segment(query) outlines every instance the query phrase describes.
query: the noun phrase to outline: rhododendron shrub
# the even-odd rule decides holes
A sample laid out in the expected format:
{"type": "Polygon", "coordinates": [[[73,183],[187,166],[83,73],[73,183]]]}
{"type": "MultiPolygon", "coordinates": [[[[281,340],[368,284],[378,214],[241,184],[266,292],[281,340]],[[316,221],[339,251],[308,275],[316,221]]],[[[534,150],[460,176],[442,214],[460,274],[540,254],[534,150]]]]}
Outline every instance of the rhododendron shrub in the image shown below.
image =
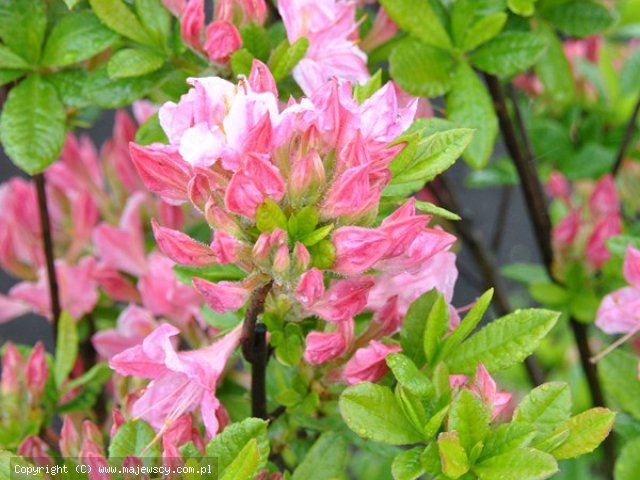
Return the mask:
{"type": "Polygon", "coordinates": [[[10,338],[1,346],[0,415],[0,479],[21,475],[99,479],[158,478],[289,479],[449,479],[636,478],[640,468],[640,385],[636,305],[640,300],[640,241],[638,237],[638,100],[637,1],[480,0],[278,0],[0,0],[0,141],[8,158],[28,175],[10,178],[0,185],[0,266],[15,282],[0,295],[0,322],[10,338]],[[513,187],[520,184],[532,230],[531,246],[540,252],[540,262],[500,265],[497,259],[513,187]],[[503,199],[491,247],[476,230],[474,214],[457,200],[461,185],[446,171],[461,157],[468,187],[503,187],[503,199]],[[16,343],[11,331],[26,313],[44,318],[34,346],[16,343]],[[85,131],[105,109],[116,109],[110,138],[97,146],[85,131]],[[504,287],[501,276],[523,284],[526,290],[504,287]],[[505,147],[495,149],[499,131],[505,147]]]}

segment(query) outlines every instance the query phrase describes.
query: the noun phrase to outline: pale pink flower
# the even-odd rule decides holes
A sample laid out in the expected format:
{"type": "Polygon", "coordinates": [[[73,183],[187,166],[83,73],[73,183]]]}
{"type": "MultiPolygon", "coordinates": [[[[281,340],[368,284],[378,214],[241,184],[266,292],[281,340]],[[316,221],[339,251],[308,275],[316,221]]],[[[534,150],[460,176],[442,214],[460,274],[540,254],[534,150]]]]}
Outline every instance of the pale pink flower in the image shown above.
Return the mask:
{"type": "Polygon", "coordinates": [[[267,15],[267,6],[265,0],[217,0],[215,7],[215,18],[219,20],[224,20],[232,23],[236,25],[243,26],[250,23],[254,23],[260,25],[264,23],[267,15]]]}
{"type": "Polygon", "coordinates": [[[469,390],[484,402],[492,411],[492,419],[494,419],[508,407],[512,394],[498,390],[496,383],[482,363],[479,362],[473,382],[465,375],[450,375],[450,384],[452,388],[460,388],[469,390]]]}
{"type": "Polygon", "coordinates": [[[248,300],[255,286],[255,281],[251,280],[247,280],[240,282],[233,282],[223,281],[215,283],[199,278],[194,278],[193,283],[196,289],[202,296],[209,307],[219,313],[223,313],[240,309],[248,300]]]}
{"type": "Polygon", "coordinates": [[[198,350],[177,352],[171,342],[171,337],[179,334],[179,330],[166,324],[157,328],[139,345],[122,352],[111,359],[110,366],[120,374],[137,376],[151,380],[144,393],[133,405],[133,415],[144,419],[158,430],[164,431],[183,414],[200,409],[208,435],[215,436],[219,429],[219,424],[216,414],[221,405],[215,395],[218,381],[224,370],[227,360],[240,341],[241,329],[237,328],[209,346],[198,350]]]}
{"type": "Polygon", "coordinates": [[[156,321],[151,313],[143,308],[135,305],[129,305],[118,317],[116,324],[116,328],[112,329],[102,330],[93,335],[91,340],[94,347],[101,356],[106,359],[110,359],[115,355],[125,350],[141,343],[143,339],[153,331],[157,325],[156,321]]]}
{"type": "Polygon", "coordinates": [[[193,239],[180,231],[162,227],[152,220],[152,225],[155,238],[158,244],[158,248],[168,257],[172,260],[183,265],[200,266],[217,263],[217,257],[214,251],[208,246],[193,239]]]}
{"type": "Polygon", "coordinates": [[[388,345],[372,340],[367,347],[358,349],[354,355],[346,364],[344,370],[343,375],[346,382],[351,385],[367,381],[370,382],[375,382],[381,379],[387,373],[388,369],[386,362],[386,357],[393,353],[397,353],[401,351],[401,347],[397,345],[388,345]]]}

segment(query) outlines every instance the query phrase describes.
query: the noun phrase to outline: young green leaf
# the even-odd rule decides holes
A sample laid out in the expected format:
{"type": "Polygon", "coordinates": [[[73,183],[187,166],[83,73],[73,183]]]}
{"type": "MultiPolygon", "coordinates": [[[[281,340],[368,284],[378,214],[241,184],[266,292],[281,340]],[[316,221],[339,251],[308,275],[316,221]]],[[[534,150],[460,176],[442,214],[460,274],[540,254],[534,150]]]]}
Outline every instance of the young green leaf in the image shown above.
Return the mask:
{"type": "Polygon", "coordinates": [[[532,424],[513,421],[513,422],[501,425],[489,433],[485,440],[480,460],[506,453],[514,449],[528,447],[532,441],[536,434],[536,427],[532,424]]]}
{"type": "Polygon", "coordinates": [[[472,63],[483,71],[496,75],[509,76],[525,71],[534,64],[544,52],[546,45],[544,37],[532,32],[508,31],[502,33],[475,51],[471,56],[472,63]]]}
{"type": "Polygon", "coordinates": [[[609,28],[616,20],[616,16],[614,12],[598,2],[591,0],[570,0],[563,2],[554,2],[548,7],[542,10],[543,16],[553,23],[558,29],[571,36],[575,36],[582,37],[597,34],[609,28]]]}
{"type": "Polygon", "coordinates": [[[536,480],[548,478],[559,471],[557,463],[551,455],[531,448],[518,448],[503,454],[492,457],[479,463],[472,468],[473,472],[477,475],[480,480],[502,480],[506,479],[529,480],[536,480]]]}
{"type": "Polygon", "coordinates": [[[256,212],[256,227],[262,232],[272,232],[277,228],[286,231],[287,229],[287,218],[278,204],[270,198],[268,198],[259,206],[256,212]]]}
{"type": "Polygon", "coordinates": [[[231,55],[230,62],[231,67],[234,75],[237,76],[241,75],[248,76],[250,73],[252,67],[253,61],[255,57],[245,48],[242,48],[237,50],[231,55]]]}
{"type": "Polygon", "coordinates": [[[414,362],[419,367],[425,363],[424,351],[422,341],[428,316],[438,297],[438,292],[434,289],[423,294],[414,301],[410,306],[405,317],[400,334],[401,343],[404,354],[414,362]]]}
{"type": "Polygon", "coordinates": [[[16,54],[7,47],[3,45],[0,45],[0,69],[28,69],[29,65],[23,58],[16,54]]]}
{"type": "Polygon", "coordinates": [[[137,48],[127,48],[118,51],[111,57],[107,65],[107,71],[109,76],[114,79],[118,79],[132,77],[138,77],[158,70],[164,63],[163,57],[151,51],[137,48]]]}
{"type": "Polygon", "coordinates": [[[374,93],[380,89],[382,85],[382,70],[378,70],[365,84],[356,83],[353,89],[353,95],[357,102],[361,104],[367,99],[371,97],[374,93]]]}
{"type": "Polygon", "coordinates": [[[255,478],[261,461],[257,439],[253,438],[246,443],[238,454],[227,467],[221,477],[221,480],[251,480],[255,478]]]}
{"type": "Polygon", "coordinates": [[[363,438],[369,438],[376,441],[393,445],[400,445],[413,444],[423,440],[423,435],[417,431],[405,417],[397,400],[389,388],[367,382],[345,388],[340,397],[339,404],[340,413],[350,429],[363,438]]]}
{"type": "Polygon", "coordinates": [[[401,88],[414,95],[430,97],[434,97],[444,94],[450,90],[455,69],[455,62],[452,56],[445,51],[409,37],[400,41],[392,51],[389,59],[391,75],[401,88]]]}
{"type": "Polygon", "coordinates": [[[476,396],[468,390],[462,390],[454,400],[450,408],[448,430],[457,432],[461,444],[467,453],[469,454],[478,443],[483,441],[489,433],[489,428],[490,414],[487,406],[476,396]]]}
{"type": "Polygon", "coordinates": [[[438,216],[444,219],[453,221],[457,221],[461,219],[461,217],[455,213],[451,212],[432,203],[418,200],[416,200],[415,203],[416,210],[426,214],[438,216]]]}
{"type": "Polygon", "coordinates": [[[624,410],[636,419],[640,420],[640,385],[637,376],[637,372],[638,360],[636,356],[618,349],[610,353],[601,360],[598,364],[598,373],[607,393],[613,397],[624,410]]]}
{"type": "Polygon", "coordinates": [[[46,66],[63,66],[79,62],[96,55],[112,45],[119,37],[108,28],[90,11],[83,11],[64,16],[53,28],[46,41],[40,63],[46,66]]]}
{"type": "Polygon", "coordinates": [[[267,423],[263,420],[255,418],[249,418],[239,422],[230,424],[225,428],[223,432],[212,439],[207,445],[205,453],[205,457],[218,459],[218,472],[221,476],[225,471],[240,455],[244,447],[253,439],[257,440],[258,449],[260,461],[256,469],[261,468],[266,465],[269,453],[269,442],[266,435],[267,423]]]}
{"type": "Polygon", "coordinates": [[[447,303],[442,295],[438,295],[438,297],[428,316],[423,339],[423,347],[427,363],[432,364],[439,350],[442,339],[449,328],[449,312],[447,303]]]}
{"type": "Polygon", "coordinates": [[[0,138],[7,154],[16,165],[28,173],[33,174],[43,171],[47,167],[58,157],[64,143],[66,114],[54,87],[38,75],[32,75],[10,90],[0,118],[0,138]]]}
{"type": "Polygon", "coordinates": [[[444,432],[439,435],[437,442],[443,473],[447,478],[456,479],[465,474],[469,469],[469,461],[466,453],[460,442],[457,432],[444,432]]]}
{"type": "Polygon", "coordinates": [[[425,473],[420,457],[424,449],[421,447],[416,447],[398,454],[394,459],[392,465],[392,475],[394,480],[415,480],[425,473]]]}
{"type": "Polygon", "coordinates": [[[242,39],[242,44],[244,49],[251,53],[252,57],[258,58],[261,62],[266,62],[271,51],[270,46],[270,39],[267,30],[263,27],[252,23],[241,28],[240,31],[242,39]]]}
{"type": "Polygon", "coordinates": [[[276,81],[282,80],[288,75],[304,56],[309,46],[308,38],[302,37],[290,45],[286,39],[272,51],[269,61],[269,67],[276,81]]]}
{"type": "Polygon", "coordinates": [[[159,118],[158,113],[154,113],[141,124],[136,132],[135,142],[140,145],[148,145],[155,142],[164,143],[168,143],[168,139],[159,122],[159,118]]]}
{"type": "Polygon", "coordinates": [[[153,46],[155,42],[151,38],[136,16],[127,6],[123,0],[89,0],[90,5],[95,13],[101,21],[115,32],[141,44],[153,46]]]}
{"type": "Polygon", "coordinates": [[[569,435],[563,443],[549,453],[559,460],[573,458],[591,452],[609,435],[615,419],[615,412],[601,407],[597,407],[586,411],[571,418],[558,427],[555,433],[568,431],[569,435]]]}
{"type": "Polygon", "coordinates": [[[416,366],[408,357],[401,353],[397,353],[386,356],[386,362],[389,367],[400,384],[414,394],[420,397],[426,397],[432,389],[431,384],[428,379],[416,366]]]}
{"type": "Polygon", "coordinates": [[[46,2],[42,0],[0,0],[0,38],[8,48],[30,64],[36,64],[39,58],[47,24],[46,2]]]}
{"type": "Polygon", "coordinates": [[[308,235],[314,232],[319,221],[319,215],[317,209],[313,206],[307,206],[291,216],[288,221],[288,232],[291,237],[298,238],[308,235]]]}
{"type": "Polygon", "coordinates": [[[478,363],[482,362],[489,371],[493,371],[508,368],[521,362],[533,352],[544,337],[556,323],[560,314],[552,311],[540,309],[519,310],[493,321],[467,340],[449,356],[447,363],[453,372],[471,374],[475,369],[478,363]]]}
{"type": "Polygon", "coordinates": [[[486,165],[492,154],[498,127],[498,121],[493,107],[493,103],[484,85],[479,79],[468,64],[460,62],[451,86],[451,90],[446,99],[448,118],[457,125],[475,129],[475,133],[473,139],[463,155],[466,162],[474,168],[479,169],[486,165]],[[473,101],[469,101],[471,97],[473,101]]]}
{"type": "Polygon", "coordinates": [[[472,333],[483,317],[490,304],[493,294],[494,289],[490,289],[482,295],[460,323],[448,337],[446,337],[434,361],[435,364],[442,359],[446,359],[449,354],[454,350],[472,333]]]}
{"type": "Polygon", "coordinates": [[[236,281],[244,279],[247,275],[245,271],[241,269],[234,264],[220,264],[218,265],[211,265],[203,267],[193,267],[181,265],[174,265],[173,269],[176,276],[179,281],[187,285],[191,285],[193,277],[202,278],[212,282],[227,281],[236,281]]]}
{"type": "Polygon", "coordinates": [[[78,348],[78,335],[75,321],[67,311],[63,311],[58,321],[58,327],[55,358],[54,363],[54,376],[57,387],[60,387],[73,368],[77,356],[78,348]]]}
{"type": "Polygon", "coordinates": [[[171,32],[171,16],[169,12],[163,5],[162,0],[135,0],[134,6],[136,14],[146,31],[158,47],[164,48],[170,38],[171,32]]]}
{"type": "Polygon", "coordinates": [[[161,456],[161,451],[160,444],[154,441],[156,434],[152,427],[147,423],[141,420],[130,420],[119,427],[109,446],[108,452],[110,458],[125,458],[126,456],[151,457],[157,457],[161,456]]]}
{"type": "Polygon", "coordinates": [[[464,34],[461,46],[463,51],[469,51],[476,48],[490,40],[500,33],[508,17],[507,13],[501,12],[497,12],[480,17],[464,34]]]}
{"type": "Polygon", "coordinates": [[[640,436],[630,441],[625,444],[616,461],[615,466],[615,480],[637,480],[637,476],[640,471],[640,436]]]}
{"type": "Polygon", "coordinates": [[[332,432],[326,432],[321,435],[307,453],[303,460],[294,471],[290,480],[321,480],[329,478],[339,478],[343,473],[347,463],[348,455],[348,447],[347,443],[342,435],[332,432]]]}
{"type": "Polygon", "coordinates": [[[535,10],[535,2],[538,0],[508,0],[507,3],[509,9],[514,13],[521,16],[528,17],[534,14],[535,10]]]}
{"type": "MultiPolygon", "coordinates": [[[[308,249],[312,259],[312,265],[319,269],[328,269],[335,263],[336,255],[336,251],[335,247],[331,241],[327,239],[324,239],[310,246],[306,243],[304,238],[300,240],[304,244],[310,247],[308,249]]],[[[318,232],[323,229],[320,229],[315,232],[318,232]]]]}
{"type": "Polygon", "coordinates": [[[413,36],[418,38],[427,44],[444,49],[449,49],[451,46],[451,41],[448,34],[429,1],[419,0],[381,0],[381,4],[390,17],[404,30],[413,36]]]}
{"type": "Polygon", "coordinates": [[[81,387],[80,391],[74,395],[72,399],[58,407],[57,412],[64,413],[88,409],[94,405],[103,388],[105,383],[111,378],[113,372],[106,363],[98,363],[88,371],[81,376],[64,385],[63,391],[69,392],[76,388],[81,387]]]}
{"type": "Polygon", "coordinates": [[[563,382],[549,382],[535,388],[527,394],[520,403],[514,413],[513,418],[514,422],[524,422],[535,426],[538,433],[537,436],[538,440],[545,438],[556,428],[558,424],[565,421],[570,417],[571,407],[571,393],[568,385],[563,382]]]}

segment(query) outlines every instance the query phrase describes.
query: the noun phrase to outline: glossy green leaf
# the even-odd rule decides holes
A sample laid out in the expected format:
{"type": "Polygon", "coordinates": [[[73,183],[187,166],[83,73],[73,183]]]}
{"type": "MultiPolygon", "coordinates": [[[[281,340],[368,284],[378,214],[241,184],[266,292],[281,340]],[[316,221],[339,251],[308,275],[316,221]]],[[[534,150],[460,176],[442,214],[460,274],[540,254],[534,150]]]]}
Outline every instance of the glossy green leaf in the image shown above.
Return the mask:
{"type": "Polygon", "coordinates": [[[114,436],[109,445],[108,453],[110,458],[124,458],[128,456],[149,457],[157,457],[161,456],[161,448],[159,442],[153,442],[156,434],[152,427],[147,423],[141,420],[130,420],[121,425],[114,436]]]}
{"type": "Polygon", "coordinates": [[[123,36],[142,44],[149,45],[154,45],[154,42],[140,22],[137,16],[131,11],[123,0],[89,0],[91,7],[100,20],[111,29],[123,36]]]}
{"type": "Polygon", "coordinates": [[[479,442],[482,442],[489,433],[489,428],[490,414],[488,408],[482,400],[468,390],[462,390],[454,400],[450,409],[449,415],[448,430],[457,432],[459,440],[465,451],[469,454],[479,442]]]}
{"type": "Polygon", "coordinates": [[[167,73],[164,68],[144,76],[120,79],[113,79],[108,75],[106,66],[102,66],[97,70],[91,73],[85,82],[84,87],[83,94],[88,102],[92,105],[103,108],[118,108],[126,106],[141,98],[160,83],[161,83],[167,73]]]}
{"type": "Polygon", "coordinates": [[[237,50],[231,55],[230,62],[231,67],[234,75],[236,76],[243,75],[248,77],[250,73],[254,59],[255,58],[246,48],[242,48],[237,50]]]}
{"type": "Polygon", "coordinates": [[[424,448],[416,447],[399,453],[394,459],[392,465],[392,475],[394,480],[415,480],[424,474],[424,469],[420,458],[424,448]]]}
{"type": "Polygon", "coordinates": [[[254,439],[257,440],[258,449],[260,461],[256,469],[266,465],[269,453],[269,442],[266,434],[267,428],[267,422],[257,418],[249,418],[239,422],[233,423],[227,426],[224,431],[212,439],[207,445],[205,453],[205,458],[216,458],[218,462],[218,472],[221,476],[229,466],[241,455],[243,448],[254,439]]]}
{"type": "Polygon", "coordinates": [[[282,80],[288,75],[304,56],[309,46],[309,42],[307,38],[301,37],[292,44],[285,40],[273,50],[269,60],[269,67],[276,81],[282,80]]]}
{"type": "Polygon", "coordinates": [[[46,2],[42,0],[0,0],[0,38],[8,48],[31,64],[35,64],[39,59],[47,25],[46,2]]]}
{"type": "Polygon", "coordinates": [[[57,387],[60,387],[67,377],[73,368],[78,352],[78,336],[76,322],[67,311],[63,311],[59,318],[54,366],[54,376],[57,387]]]}
{"type": "Polygon", "coordinates": [[[444,219],[448,220],[457,221],[461,219],[461,217],[455,213],[440,207],[432,203],[418,200],[415,200],[415,207],[417,211],[431,215],[438,216],[444,219]]]}
{"type": "Polygon", "coordinates": [[[458,126],[475,129],[473,139],[463,155],[466,162],[474,168],[481,168],[486,165],[493,151],[498,128],[498,122],[491,99],[484,85],[469,66],[465,63],[460,63],[452,85],[451,92],[446,96],[447,117],[458,126]]]}
{"type": "Polygon", "coordinates": [[[261,459],[257,440],[253,437],[245,444],[236,457],[227,467],[221,477],[221,480],[253,480],[256,476],[261,459]]]}
{"type": "Polygon", "coordinates": [[[132,77],[138,77],[158,70],[164,63],[163,57],[151,51],[137,48],[127,48],[118,51],[111,57],[107,65],[107,71],[110,78],[117,79],[132,77]]]}
{"type": "Polygon", "coordinates": [[[178,281],[191,286],[193,277],[205,279],[211,282],[226,281],[236,281],[244,279],[247,273],[239,267],[234,264],[228,264],[210,265],[202,267],[195,267],[180,265],[174,265],[173,269],[178,281]]]}
{"type": "Polygon", "coordinates": [[[390,354],[386,358],[386,362],[389,367],[396,378],[401,385],[414,394],[420,397],[426,397],[429,393],[431,389],[431,385],[428,379],[416,366],[408,357],[401,353],[390,354]]]}
{"type": "Polygon", "coordinates": [[[508,15],[503,12],[497,12],[482,17],[471,26],[464,34],[462,41],[461,48],[465,51],[470,51],[480,46],[493,38],[500,33],[506,22],[508,15]]]}
{"type": "Polygon", "coordinates": [[[258,208],[256,212],[256,227],[262,232],[272,232],[277,228],[286,231],[287,229],[287,218],[278,204],[268,197],[258,208]]]}
{"type": "Polygon", "coordinates": [[[423,347],[427,363],[432,364],[440,348],[441,343],[444,336],[449,330],[449,308],[447,303],[442,295],[439,295],[428,315],[423,338],[423,347]]]}
{"type": "Polygon", "coordinates": [[[429,314],[439,296],[437,291],[434,289],[423,294],[419,297],[410,305],[402,325],[400,336],[403,354],[412,360],[416,365],[420,367],[424,364],[426,359],[424,354],[423,341],[426,324],[429,314]]]}
{"type": "Polygon", "coordinates": [[[558,471],[558,467],[557,463],[551,455],[531,448],[519,448],[483,461],[473,467],[473,472],[477,475],[480,480],[503,480],[507,479],[528,480],[537,480],[549,478],[558,471]]]}
{"type": "Polygon", "coordinates": [[[29,67],[28,62],[4,45],[0,45],[0,69],[28,69],[29,67]]]}
{"type": "Polygon", "coordinates": [[[559,29],[568,35],[582,37],[597,34],[609,28],[616,20],[616,16],[614,12],[603,5],[602,3],[590,0],[571,0],[553,4],[549,7],[542,10],[543,16],[549,20],[559,29]]]}
{"type": "Polygon", "coordinates": [[[167,9],[163,6],[162,0],[135,0],[134,7],[138,18],[149,35],[160,48],[166,45],[171,34],[171,15],[167,9]]]}
{"type": "Polygon", "coordinates": [[[637,356],[618,349],[605,356],[598,364],[598,370],[599,376],[605,388],[606,393],[610,395],[622,409],[640,421],[640,384],[637,377],[638,375],[638,360],[637,356]]]}
{"type": "Polygon", "coordinates": [[[340,478],[344,471],[347,463],[348,455],[348,446],[343,436],[332,432],[326,432],[321,435],[307,453],[302,461],[293,472],[290,480],[322,480],[330,478],[340,478]]]}
{"type": "Polygon", "coordinates": [[[540,35],[543,35],[547,44],[547,48],[544,54],[535,65],[535,73],[542,84],[544,88],[545,95],[547,95],[557,104],[564,106],[570,103],[574,97],[575,93],[575,88],[574,79],[571,67],[564,52],[562,43],[553,29],[543,25],[540,29],[540,35]]]}
{"type": "Polygon", "coordinates": [[[444,432],[439,435],[437,443],[443,472],[447,478],[456,479],[465,474],[469,469],[469,461],[466,453],[460,442],[459,438],[456,432],[444,432]]]}
{"type": "Polygon", "coordinates": [[[525,71],[535,63],[545,51],[546,43],[544,37],[532,32],[508,31],[502,33],[475,51],[471,56],[471,60],[474,65],[484,71],[495,75],[510,76],[525,71]]]}
{"type": "Polygon", "coordinates": [[[558,424],[565,421],[570,417],[571,409],[571,393],[568,385],[563,382],[549,382],[535,388],[524,397],[515,411],[513,417],[514,421],[527,423],[535,426],[538,433],[536,438],[541,439],[546,437],[556,428],[558,424]]]}
{"type": "Polygon", "coordinates": [[[507,3],[509,9],[514,13],[521,16],[528,17],[532,16],[535,11],[535,4],[537,0],[508,0],[507,3]]]}
{"type": "Polygon", "coordinates": [[[66,115],[62,104],[59,99],[55,88],[39,76],[32,75],[10,90],[0,118],[0,139],[8,156],[19,167],[30,174],[41,172],[57,158],[64,144],[66,115]]]}
{"type": "Polygon", "coordinates": [[[601,407],[596,407],[579,414],[571,418],[558,427],[554,433],[568,431],[569,435],[560,446],[549,452],[557,459],[561,460],[575,457],[589,453],[599,446],[609,434],[613,425],[616,413],[601,407]]]}
{"type": "Polygon", "coordinates": [[[397,400],[389,388],[366,382],[345,388],[340,397],[339,404],[340,413],[347,424],[355,433],[364,438],[369,438],[376,441],[393,445],[413,444],[422,441],[423,437],[405,417],[397,400]]]}
{"type": "Polygon", "coordinates": [[[513,423],[503,424],[491,431],[484,441],[484,446],[480,459],[489,458],[498,455],[506,453],[514,449],[528,447],[536,434],[536,427],[532,424],[513,421],[513,423]]]}
{"type": "Polygon", "coordinates": [[[449,356],[447,363],[453,372],[470,374],[474,372],[478,363],[482,362],[490,372],[510,367],[521,362],[535,350],[540,342],[559,319],[559,313],[541,309],[525,309],[516,311],[493,321],[463,343],[449,356]]]}
{"type": "Polygon", "coordinates": [[[381,4],[389,15],[401,28],[420,40],[425,43],[436,47],[447,49],[451,47],[451,41],[446,29],[441,22],[429,1],[421,0],[381,0],[381,4]]]}

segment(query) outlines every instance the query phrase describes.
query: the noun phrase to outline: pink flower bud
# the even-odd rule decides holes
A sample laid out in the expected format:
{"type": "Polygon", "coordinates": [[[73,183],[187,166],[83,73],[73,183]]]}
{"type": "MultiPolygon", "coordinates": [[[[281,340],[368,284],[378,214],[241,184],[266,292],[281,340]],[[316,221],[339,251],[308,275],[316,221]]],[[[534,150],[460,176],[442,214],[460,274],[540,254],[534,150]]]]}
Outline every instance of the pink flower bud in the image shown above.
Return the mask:
{"type": "Polygon", "coordinates": [[[319,332],[312,332],[307,335],[304,357],[307,362],[314,365],[318,365],[334,359],[345,353],[347,347],[347,343],[344,335],[340,332],[333,332],[329,333],[319,332]]]}
{"type": "Polygon", "coordinates": [[[620,210],[619,200],[613,176],[608,173],[599,180],[589,198],[589,207],[594,217],[599,218],[606,215],[618,215],[620,210]]]}
{"type": "Polygon", "coordinates": [[[204,266],[217,263],[216,255],[210,247],[195,240],[180,231],[159,226],[155,220],[152,220],[152,226],[155,238],[161,251],[176,263],[193,266],[204,266]]]}
{"type": "Polygon", "coordinates": [[[214,238],[211,245],[211,248],[215,255],[218,262],[222,264],[229,263],[238,263],[241,258],[247,256],[248,252],[248,246],[241,242],[231,235],[224,231],[220,230],[214,232],[214,238]]]}
{"type": "Polygon", "coordinates": [[[223,281],[215,283],[199,278],[194,278],[193,283],[196,289],[203,297],[210,308],[219,313],[224,313],[228,311],[235,311],[239,309],[246,303],[250,296],[253,289],[242,283],[223,281]]]}
{"type": "Polygon", "coordinates": [[[357,218],[362,216],[377,205],[380,197],[380,189],[372,187],[370,181],[371,165],[367,163],[354,167],[348,169],[334,181],[320,209],[322,218],[335,218],[340,217],[357,218]]]}
{"type": "Polygon", "coordinates": [[[201,49],[202,34],[204,29],[205,16],[204,5],[204,0],[189,0],[183,11],[181,22],[181,36],[185,43],[195,50],[200,51],[201,49]]]}
{"type": "Polygon", "coordinates": [[[20,353],[12,342],[7,342],[4,347],[4,353],[2,359],[2,375],[0,384],[2,393],[5,395],[18,393],[20,389],[20,379],[24,371],[24,361],[20,353]]]}
{"type": "Polygon", "coordinates": [[[301,242],[296,242],[294,246],[293,255],[293,270],[292,275],[296,277],[307,271],[311,265],[311,257],[309,252],[305,246],[301,242]]]}
{"type": "Polygon", "coordinates": [[[588,239],[585,252],[588,261],[592,267],[598,269],[610,258],[610,253],[606,245],[606,241],[613,236],[619,235],[622,231],[622,221],[619,215],[612,214],[603,218],[595,227],[588,239]]]}
{"type": "Polygon", "coordinates": [[[252,68],[248,79],[249,85],[254,92],[259,93],[265,93],[267,92],[273,94],[276,98],[278,95],[277,86],[274,78],[267,66],[263,63],[256,59],[253,59],[252,68]]]}
{"type": "Polygon", "coordinates": [[[267,12],[267,7],[264,0],[220,0],[216,2],[215,18],[219,20],[225,20],[233,23],[237,25],[243,26],[249,23],[255,23],[259,25],[263,24],[266,18],[267,12]]]}
{"type": "Polygon", "coordinates": [[[45,351],[43,343],[39,341],[37,342],[30,355],[27,361],[25,378],[27,387],[30,391],[34,399],[39,399],[41,396],[47,381],[48,375],[48,371],[46,362],[45,351]]]}
{"type": "Polygon", "coordinates": [[[574,208],[556,225],[552,228],[552,237],[553,245],[557,248],[565,248],[572,245],[576,238],[580,227],[581,219],[581,210],[577,208],[574,208]]]}
{"type": "Polygon", "coordinates": [[[549,194],[551,197],[566,200],[568,199],[571,193],[570,185],[564,175],[558,171],[555,170],[550,173],[549,179],[546,186],[549,194]]]}
{"type": "Polygon", "coordinates": [[[217,231],[222,230],[232,235],[237,236],[242,235],[242,230],[240,227],[230,215],[225,212],[225,210],[217,206],[216,201],[211,197],[205,206],[205,217],[211,228],[217,231]]]}
{"type": "Polygon", "coordinates": [[[289,245],[283,244],[276,250],[272,267],[273,274],[277,276],[282,276],[288,271],[290,262],[290,258],[288,246],[289,245]]]}
{"type": "Polygon", "coordinates": [[[242,47],[242,39],[238,30],[232,23],[222,20],[217,20],[208,25],[206,31],[206,40],[203,47],[212,62],[219,63],[227,63],[232,53],[242,47]]]}
{"type": "Polygon", "coordinates": [[[353,275],[360,274],[371,268],[377,261],[381,259],[388,250],[391,244],[389,237],[385,232],[375,229],[371,229],[360,227],[342,227],[335,231],[332,241],[336,249],[336,260],[331,269],[336,272],[347,275],[353,275]]]}
{"type": "Polygon", "coordinates": [[[367,347],[358,349],[354,355],[345,366],[343,375],[347,383],[351,385],[367,381],[371,382],[375,382],[379,380],[385,375],[388,370],[386,362],[386,358],[389,354],[400,352],[401,348],[396,345],[386,345],[374,340],[372,340],[367,347]]]}
{"type": "Polygon", "coordinates": [[[296,160],[293,166],[288,182],[288,193],[294,202],[305,197],[312,201],[316,198],[319,192],[319,188],[325,180],[325,168],[319,155],[315,150],[306,155],[296,160]]]}
{"type": "Polygon", "coordinates": [[[81,446],[81,441],[79,433],[72,420],[70,415],[63,415],[63,423],[60,435],[59,447],[61,452],[64,457],[75,457],[79,454],[81,446]]]}
{"type": "Polygon", "coordinates": [[[322,272],[316,268],[313,268],[302,275],[295,291],[295,295],[298,301],[304,306],[309,307],[316,303],[324,294],[325,290],[323,276],[322,272]]]}
{"type": "Polygon", "coordinates": [[[41,467],[54,464],[52,457],[48,453],[49,448],[45,442],[37,436],[33,435],[28,435],[21,443],[18,448],[17,453],[21,456],[32,462],[35,466],[39,466],[41,467]]]}
{"type": "Polygon", "coordinates": [[[626,250],[623,268],[624,279],[630,284],[640,289],[640,250],[629,245],[626,250]]]}

